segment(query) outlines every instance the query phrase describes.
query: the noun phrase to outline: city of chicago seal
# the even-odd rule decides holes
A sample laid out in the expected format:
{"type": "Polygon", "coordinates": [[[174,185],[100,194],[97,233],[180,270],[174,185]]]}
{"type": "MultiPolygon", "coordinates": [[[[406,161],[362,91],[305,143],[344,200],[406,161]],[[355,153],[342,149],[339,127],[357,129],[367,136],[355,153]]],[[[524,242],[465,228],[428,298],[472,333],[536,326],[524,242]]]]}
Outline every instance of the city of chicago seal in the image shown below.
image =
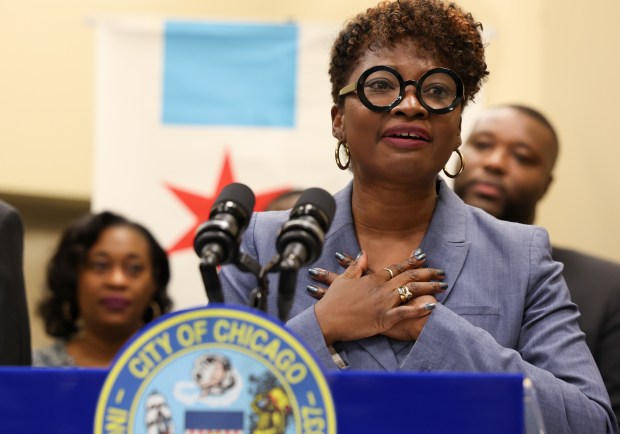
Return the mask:
{"type": "Polygon", "coordinates": [[[107,376],[98,400],[94,425],[94,434],[252,433],[257,434],[324,434],[336,432],[335,411],[330,391],[322,371],[314,358],[296,337],[274,320],[259,312],[239,307],[218,306],[193,309],[169,314],[149,325],[128,343],[116,358],[107,376]]]}

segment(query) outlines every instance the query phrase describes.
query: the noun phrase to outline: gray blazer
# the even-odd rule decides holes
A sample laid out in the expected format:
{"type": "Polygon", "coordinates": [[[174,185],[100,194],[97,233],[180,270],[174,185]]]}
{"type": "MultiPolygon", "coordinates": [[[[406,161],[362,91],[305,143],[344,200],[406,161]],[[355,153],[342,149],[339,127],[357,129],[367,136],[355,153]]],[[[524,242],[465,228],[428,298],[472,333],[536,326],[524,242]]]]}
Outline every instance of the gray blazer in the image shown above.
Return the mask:
{"type": "Polygon", "coordinates": [[[29,321],[23,273],[23,227],[20,215],[15,209],[0,200],[0,365],[31,365],[31,347],[29,321]]]}
{"type": "MultiPolygon", "coordinates": [[[[427,257],[427,266],[445,269],[449,289],[437,297],[441,303],[431,314],[419,338],[399,363],[387,337],[375,336],[356,341],[337,343],[338,352],[352,370],[493,372],[520,373],[531,378],[536,388],[548,433],[594,433],[617,432],[617,425],[600,375],[577,322],[578,310],[571,300],[561,272],[562,265],[553,261],[547,232],[539,227],[503,222],[478,209],[465,205],[442,180],[438,179],[438,200],[432,220],[421,246],[427,257]]],[[[312,266],[337,271],[341,269],[333,256],[337,251],[355,256],[361,250],[355,234],[350,202],[352,183],[335,195],[337,211],[326,237],[322,255],[312,266]]],[[[302,338],[327,369],[338,369],[326,347],[312,308],[316,300],[306,293],[305,287],[314,283],[303,268],[299,273],[297,291],[288,326],[302,338]]],[[[255,213],[243,238],[242,250],[264,265],[276,254],[275,241],[279,228],[288,218],[288,212],[255,213]]],[[[233,266],[224,266],[220,275],[227,303],[247,304],[248,292],[257,285],[254,276],[240,272],[233,266]]],[[[277,317],[277,273],[270,280],[269,313],[277,317]]]]}

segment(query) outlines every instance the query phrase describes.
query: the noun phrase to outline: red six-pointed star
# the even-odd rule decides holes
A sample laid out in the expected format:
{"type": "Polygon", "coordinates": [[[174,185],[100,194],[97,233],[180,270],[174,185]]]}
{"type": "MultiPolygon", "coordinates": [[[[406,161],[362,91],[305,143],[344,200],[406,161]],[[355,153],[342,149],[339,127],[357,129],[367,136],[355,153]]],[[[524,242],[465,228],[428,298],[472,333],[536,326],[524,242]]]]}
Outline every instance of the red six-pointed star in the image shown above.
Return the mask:
{"type": "MultiPolygon", "coordinates": [[[[193,245],[195,233],[198,226],[209,218],[209,214],[214,203],[223,188],[227,185],[236,181],[231,169],[230,155],[226,152],[216,188],[211,195],[205,195],[191,192],[169,184],[165,185],[191,212],[194,216],[194,220],[191,227],[175,242],[167,249],[168,254],[179,252],[189,248],[193,249],[193,245]]],[[[290,190],[290,187],[284,187],[256,194],[256,199],[254,211],[260,211],[264,210],[270,201],[281,194],[290,190]]]]}

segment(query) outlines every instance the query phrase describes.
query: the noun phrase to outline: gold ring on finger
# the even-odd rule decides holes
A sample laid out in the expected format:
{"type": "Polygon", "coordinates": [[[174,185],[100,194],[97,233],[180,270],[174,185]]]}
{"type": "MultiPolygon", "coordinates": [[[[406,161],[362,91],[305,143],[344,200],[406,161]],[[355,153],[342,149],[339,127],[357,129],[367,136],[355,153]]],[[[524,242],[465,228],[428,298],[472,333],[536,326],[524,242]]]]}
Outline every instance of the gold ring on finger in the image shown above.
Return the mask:
{"type": "Polygon", "coordinates": [[[397,290],[398,293],[402,304],[408,303],[409,299],[406,294],[407,294],[407,289],[404,287],[398,287],[397,290]]]}
{"type": "Polygon", "coordinates": [[[405,287],[404,285],[404,290],[405,290],[404,294],[406,297],[407,301],[411,300],[413,298],[413,294],[406,285],[405,287]]]}
{"type": "Polygon", "coordinates": [[[393,279],[394,277],[393,271],[388,267],[386,267],[382,269],[386,271],[389,273],[390,276],[390,279],[393,279]]]}

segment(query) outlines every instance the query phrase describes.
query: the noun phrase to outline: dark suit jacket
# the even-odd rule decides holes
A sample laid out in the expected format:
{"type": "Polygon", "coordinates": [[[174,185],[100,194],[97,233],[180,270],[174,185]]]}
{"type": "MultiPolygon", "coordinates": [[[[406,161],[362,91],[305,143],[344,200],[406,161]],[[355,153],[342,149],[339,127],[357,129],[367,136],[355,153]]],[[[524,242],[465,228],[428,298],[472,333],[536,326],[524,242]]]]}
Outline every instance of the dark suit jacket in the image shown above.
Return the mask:
{"type": "MultiPolygon", "coordinates": [[[[387,338],[380,335],[354,341],[338,343],[338,352],[351,369],[402,371],[519,372],[533,380],[546,427],[548,433],[594,433],[617,432],[616,423],[602,379],[577,322],[579,311],[570,296],[561,272],[562,266],[551,259],[551,248],[547,233],[543,228],[500,221],[479,209],[465,205],[443,180],[439,180],[437,205],[421,246],[427,257],[426,267],[444,268],[449,289],[436,297],[440,302],[429,317],[421,334],[404,359],[399,361],[387,338]]],[[[335,251],[355,255],[361,250],[355,232],[350,200],[352,189],[350,185],[335,195],[337,208],[331,227],[326,235],[322,254],[317,261],[300,270],[291,317],[286,325],[303,339],[326,368],[338,369],[326,345],[314,312],[315,299],[306,293],[305,286],[315,283],[307,275],[307,267],[317,267],[333,271],[340,269],[334,255],[335,251]]],[[[275,255],[277,231],[289,217],[289,211],[255,213],[243,237],[242,250],[264,265],[275,255]]],[[[256,278],[249,273],[242,273],[235,266],[224,265],[220,277],[227,302],[247,305],[249,292],[256,286],[256,278]]],[[[278,278],[270,277],[269,312],[276,316],[278,278]]]]}
{"type": "Polygon", "coordinates": [[[570,250],[554,247],[552,255],[555,260],[564,264],[563,275],[567,283],[572,299],[577,305],[581,313],[579,323],[586,336],[586,342],[591,351],[598,366],[610,396],[611,401],[615,414],[620,420],[620,264],[611,262],[570,250]]]}
{"type": "Polygon", "coordinates": [[[0,200],[0,365],[31,365],[31,350],[30,331],[23,272],[23,227],[20,215],[16,210],[0,200]]]}

